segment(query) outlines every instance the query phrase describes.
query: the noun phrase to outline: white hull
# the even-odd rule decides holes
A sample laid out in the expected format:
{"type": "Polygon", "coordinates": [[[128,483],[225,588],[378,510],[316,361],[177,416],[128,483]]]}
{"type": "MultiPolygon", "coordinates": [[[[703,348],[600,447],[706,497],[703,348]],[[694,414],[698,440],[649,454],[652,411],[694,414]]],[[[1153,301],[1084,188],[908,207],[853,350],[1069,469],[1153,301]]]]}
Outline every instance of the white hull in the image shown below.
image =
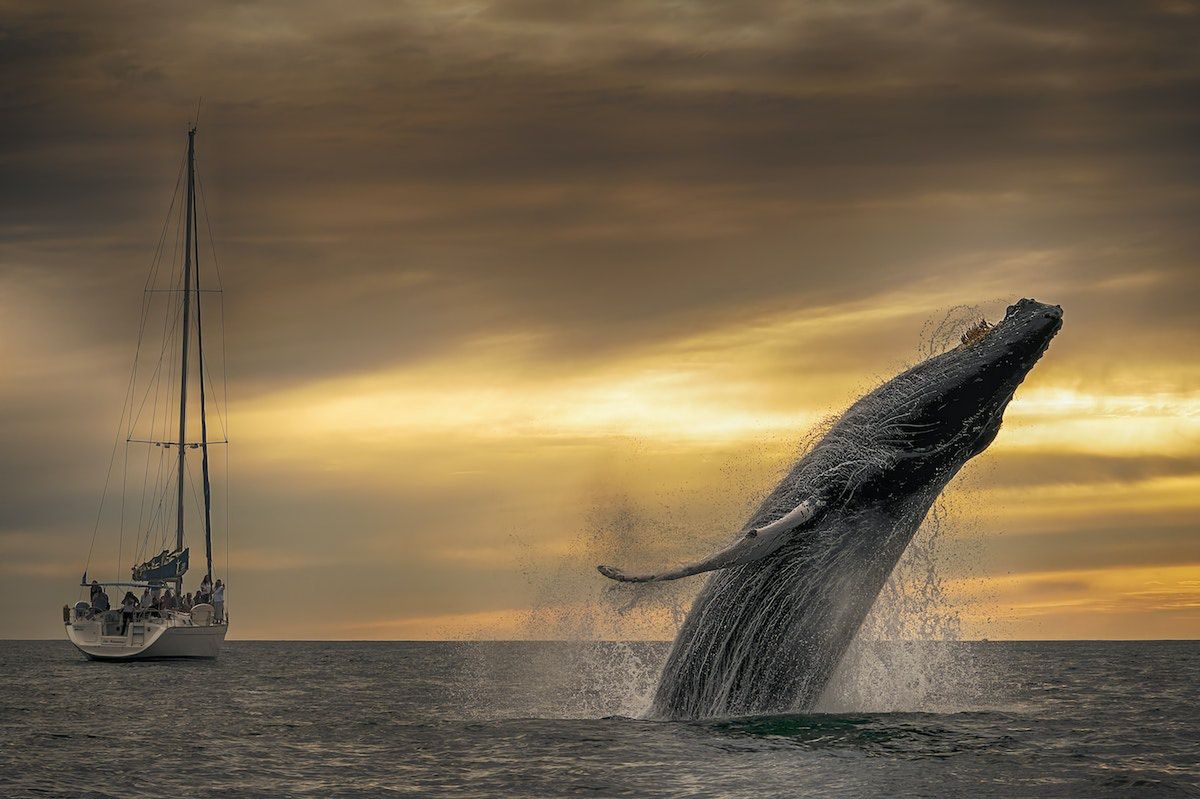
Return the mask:
{"type": "Polygon", "coordinates": [[[119,621],[115,626],[110,620],[107,624],[99,619],[79,620],[66,624],[67,634],[72,644],[90,659],[111,661],[180,658],[216,658],[220,653],[228,628],[227,624],[196,625],[185,615],[169,614],[166,618],[134,621],[130,623],[124,635],[104,633],[119,633],[119,621]]]}

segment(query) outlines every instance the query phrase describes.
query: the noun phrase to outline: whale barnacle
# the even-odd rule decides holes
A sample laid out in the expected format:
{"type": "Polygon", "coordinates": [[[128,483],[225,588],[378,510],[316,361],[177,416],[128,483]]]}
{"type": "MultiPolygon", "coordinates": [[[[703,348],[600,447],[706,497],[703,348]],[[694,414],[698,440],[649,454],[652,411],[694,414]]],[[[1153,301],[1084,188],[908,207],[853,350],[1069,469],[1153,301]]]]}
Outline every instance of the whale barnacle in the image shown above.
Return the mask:
{"type": "Polygon", "coordinates": [[[993,328],[985,318],[981,318],[978,324],[974,325],[965,332],[961,338],[961,343],[966,346],[972,346],[982,340],[993,328]]]}

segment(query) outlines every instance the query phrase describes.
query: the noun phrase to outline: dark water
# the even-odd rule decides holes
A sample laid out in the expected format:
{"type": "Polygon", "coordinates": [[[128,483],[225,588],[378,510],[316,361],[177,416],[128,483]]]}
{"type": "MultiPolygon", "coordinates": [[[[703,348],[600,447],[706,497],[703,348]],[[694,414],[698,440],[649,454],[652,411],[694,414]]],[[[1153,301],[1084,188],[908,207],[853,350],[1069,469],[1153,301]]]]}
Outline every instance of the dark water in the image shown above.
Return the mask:
{"type": "Polygon", "coordinates": [[[645,721],[606,713],[629,710],[646,694],[665,645],[522,643],[230,643],[220,661],[100,665],[86,662],[64,642],[0,642],[0,796],[460,796],[464,797],[655,796],[768,797],[775,796],[1200,796],[1200,642],[945,644],[985,685],[954,712],[855,712],[678,723],[645,721]]]}

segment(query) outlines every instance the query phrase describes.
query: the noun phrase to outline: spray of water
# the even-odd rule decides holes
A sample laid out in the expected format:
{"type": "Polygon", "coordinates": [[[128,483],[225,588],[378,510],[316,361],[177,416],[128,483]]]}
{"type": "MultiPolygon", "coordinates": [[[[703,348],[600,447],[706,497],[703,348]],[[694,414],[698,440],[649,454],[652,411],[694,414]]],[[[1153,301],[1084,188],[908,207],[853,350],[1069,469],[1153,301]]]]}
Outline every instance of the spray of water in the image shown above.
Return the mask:
{"type": "MultiPolygon", "coordinates": [[[[517,638],[542,644],[520,644],[518,658],[507,666],[513,673],[512,686],[537,686],[537,691],[522,697],[508,696],[513,704],[506,709],[472,696],[460,696],[460,707],[473,708],[473,715],[488,716],[513,712],[547,718],[638,717],[647,711],[667,647],[660,639],[663,629],[675,631],[684,618],[695,589],[685,583],[657,585],[641,591],[592,578],[590,564],[620,553],[652,559],[659,549],[686,535],[680,521],[668,512],[652,512],[624,494],[598,494],[581,530],[552,570],[539,566],[533,553],[514,537],[514,547],[527,562],[522,569],[533,599],[520,620],[517,638]]],[[[496,681],[496,645],[481,641],[461,658],[466,678],[458,682],[467,687],[496,681]]]]}
{"type": "MultiPolygon", "coordinates": [[[[714,505],[710,496],[701,508],[680,508],[677,494],[666,495],[654,506],[634,499],[624,492],[594,491],[580,531],[555,570],[524,569],[534,598],[522,624],[527,636],[569,643],[534,652],[525,667],[539,672],[552,700],[539,700],[542,713],[558,717],[639,716],[647,715],[668,648],[662,638],[675,636],[703,582],[679,581],[634,586],[594,578],[593,564],[621,559],[648,562],[683,559],[716,546],[749,512],[748,502],[760,488],[751,475],[760,459],[743,452],[718,454],[716,467],[732,490],[714,505]]],[[[763,449],[780,446],[774,440],[763,443],[763,449]]],[[[616,482],[625,482],[630,478],[623,474],[616,482]]]]}
{"type": "Polygon", "coordinates": [[[936,504],[891,575],[815,708],[823,712],[955,712],[975,707],[988,690],[988,674],[970,648],[960,644],[962,623],[957,609],[946,596],[944,588],[946,560],[943,544],[955,531],[955,513],[945,497],[936,504]]]}
{"type": "Polygon", "coordinates": [[[575,564],[592,562],[617,552],[640,552],[683,534],[675,520],[650,513],[627,496],[614,496],[596,502],[562,567],[535,584],[535,601],[526,618],[526,628],[535,635],[575,643],[546,649],[531,667],[560,674],[553,715],[566,717],[639,716],[647,709],[658,675],[663,648],[646,642],[665,626],[673,630],[682,622],[689,601],[688,586],[664,584],[643,592],[624,591],[593,579],[582,581],[575,564]]]}
{"type": "MultiPolygon", "coordinates": [[[[954,712],[978,706],[992,691],[990,672],[981,663],[977,652],[961,644],[962,624],[958,610],[945,593],[945,575],[951,566],[961,574],[970,574],[973,563],[951,562],[945,543],[957,536],[960,542],[973,523],[969,511],[956,502],[953,489],[938,499],[887,581],[816,707],[823,712],[954,712]]],[[[926,358],[954,347],[962,330],[985,316],[978,306],[957,305],[925,323],[917,351],[926,358]]]]}

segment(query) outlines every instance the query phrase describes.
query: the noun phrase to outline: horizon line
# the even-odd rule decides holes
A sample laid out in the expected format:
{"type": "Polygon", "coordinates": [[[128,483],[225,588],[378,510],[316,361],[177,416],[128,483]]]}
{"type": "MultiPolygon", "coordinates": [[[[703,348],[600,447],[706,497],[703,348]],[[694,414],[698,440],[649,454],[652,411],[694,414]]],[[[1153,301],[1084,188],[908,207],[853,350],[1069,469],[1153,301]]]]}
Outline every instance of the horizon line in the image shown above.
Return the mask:
{"type": "MultiPolygon", "coordinates": [[[[673,643],[673,639],[643,639],[639,638],[621,639],[521,638],[429,638],[407,639],[370,638],[350,639],[294,638],[229,638],[226,642],[241,643],[636,643],[667,644],[673,643]]],[[[1174,642],[1200,642],[1200,636],[1188,638],[997,638],[927,639],[911,638],[875,639],[872,643],[1128,643],[1174,642]]],[[[0,637],[0,643],[21,642],[56,642],[70,643],[67,639],[54,637],[28,638],[0,637]]]]}

